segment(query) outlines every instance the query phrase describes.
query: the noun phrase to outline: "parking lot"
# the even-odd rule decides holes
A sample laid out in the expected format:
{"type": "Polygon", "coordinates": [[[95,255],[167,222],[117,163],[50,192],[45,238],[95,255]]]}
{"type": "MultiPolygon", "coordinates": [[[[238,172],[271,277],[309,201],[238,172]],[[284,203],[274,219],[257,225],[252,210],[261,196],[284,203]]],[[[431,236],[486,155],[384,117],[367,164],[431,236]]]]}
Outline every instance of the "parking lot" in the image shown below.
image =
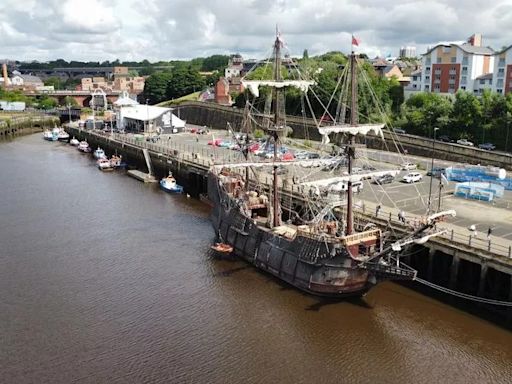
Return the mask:
{"type": "MultiPolygon", "coordinates": [[[[430,167],[431,159],[412,156],[405,157],[394,153],[363,149],[364,156],[355,160],[354,168],[369,168],[379,170],[396,170],[404,162],[419,164],[421,169],[417,170],[423,177],[419,182],[408,184],[400,181],[409,171],[401,170],[392,183],[379,185],[370,180],[363,180],[363,187],[359,193],[355,195],[356,202],[364,201],[386,207],[405,210],[406,215],[426,215],[430,192],[430,203],[431,211],[436,211],[439,205],[439,178],[433,178],[431,187],[431,177],[426,175],[426,169],[430,167]]],[[[465,200],[452,195],[456,184],[452,181],[448,185],[442,184],[441,195],[441,209],[456,209],[457,217],[451,221],[464,229],[475,224],[479,233],[485,233],[489,227],[493,228],[493,235],[512,240],[512,191],[505,191],[504,197],[492,203],[465,200]]],[[[243,162],[244,158],[239,151],[208,145],[208,141],[216,140],[235,141],[227,131],[211,130],[205,134],[185,132],[177,134],[161,135],[157,143],[164,146],[169,145],[177,146],[200,157],[210,159],[216,163],[243,162]]],[[[289,166],[279,168],[278,173],[282,181],[297,184],[297,181],[326,179],[342,175],[346,168],[340,167],[330,171],[322,166],[314,167],[289,166]]],[[[274,160],[250,154],[250,161],[268,161],[269,166],[261,170],[263,176],[270,178],[274,160]]],[[[299,147],[287,143],[290,152],[305,151],[318,152],[314,150],[299,147]]],[[[435,166],[448,167],[454,163],[435,160],[435,166]]],[[[328,153],[318,153],[325,157],[328,153]]]]}

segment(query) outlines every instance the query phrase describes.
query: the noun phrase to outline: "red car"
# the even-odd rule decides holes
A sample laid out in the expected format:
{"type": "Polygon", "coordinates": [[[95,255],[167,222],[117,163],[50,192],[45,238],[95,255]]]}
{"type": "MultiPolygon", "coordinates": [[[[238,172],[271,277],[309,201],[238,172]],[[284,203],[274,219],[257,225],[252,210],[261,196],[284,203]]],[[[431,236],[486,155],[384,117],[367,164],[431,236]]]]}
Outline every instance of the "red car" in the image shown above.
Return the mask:
{"type": "Polygon", "coordinates": [[[252,153],[258,150],[259,150],[260,146],[259,143],[253,143],[255,144],[251,144],[248,148],[248,151],[252,153]]]}
{"type": "Polygon", "coordinates": [[[295,158],[293,154],[294,153],[288,152],[287,152],[283,154],[281,158],[282,161],[293,161],[295,158]]]}
{"type": "Polygon", "coordinates": [[[219,146],[219,144],[223,141],[220,139],[216,139],[208,141],[207,145],[219,146]]]}

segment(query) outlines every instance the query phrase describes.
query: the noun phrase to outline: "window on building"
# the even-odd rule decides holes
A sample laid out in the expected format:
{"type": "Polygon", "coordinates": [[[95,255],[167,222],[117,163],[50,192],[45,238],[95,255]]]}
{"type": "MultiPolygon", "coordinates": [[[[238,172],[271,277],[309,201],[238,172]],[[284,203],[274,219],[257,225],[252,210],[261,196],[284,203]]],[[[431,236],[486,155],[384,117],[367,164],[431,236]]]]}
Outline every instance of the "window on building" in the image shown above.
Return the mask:
{"type": "Polygon", "coordinates": [[[440,57],[437,58],[437,62],[438,64],[442,63],[442,58],[440,57]]]}
{"type": "Polygon", "coordinates": [[[460,87],[462,90],[466,90],[466,86],[462,86],[460,87]]]}
{"type": "Polygon", "coordinates": [[[503,86],[503,79],[497,79],[497,84],[496,82],[497,87],[498,87],[502,88],[503,86]]]}
{"type": "MultiPolygon", "coordinates": [[[[430,65],[431,63],[431,59],[432,58],[428,57],[426,59],[426,65],[430,65]]],[[[428,71],[429,70],[431,69],[427,67],[428,71]]]]}
{"type": "Polygon", "coordinates": [[[451,63],[456,63],[456,57],[451,57],[451,63]]]}
{"type": "Polygon", "coordinates": [[[498,76],[503,77],[504,73],[504,68],[499,68],[498,71],[498,76]]]}
{"type": "Polygon", "coordinates": [[[469,64],[468,63],[468,57],[466,56],[464,56],[462,60],[462,64],[465,65],[469,64]]]}
{"type": "Polygon", "coordinates": [[[425,68],[427,72],[431,70],[431,67],[429,66],[425,68]]]}
{"type": "Polygon", "coordinates": [[[461,84],[466,84],[467,83],[467,79],[464,75],[462,78],[461,76],[461,84]]]}
{"type": "Polygon", "coordinates": [[[425,85],[425,89],[427,92],[430,88],[430,86],[429,85],[425,85]]]}
{"type": "Polygon", "coordinates": [[[504,90],[500,89],[495,90],[497,91],[497,93],[501,94],[504,92],[502,91],[504,90]]]}
{"type": "Polygon", "coordinates": [[[481,84],[485,84],[485,80],[484,79],[480,79],[479,82],[481,84]]]}
{"type": "Polygon", "coordinates": [[[498,66],[502,67],[505,66],[505,58],[500,58],[498,64],[498,66]]]}
{"type": "Polygon", "coordinates": [[[425,81],[430,81],[430,76],[425,76],[425,81]]]}

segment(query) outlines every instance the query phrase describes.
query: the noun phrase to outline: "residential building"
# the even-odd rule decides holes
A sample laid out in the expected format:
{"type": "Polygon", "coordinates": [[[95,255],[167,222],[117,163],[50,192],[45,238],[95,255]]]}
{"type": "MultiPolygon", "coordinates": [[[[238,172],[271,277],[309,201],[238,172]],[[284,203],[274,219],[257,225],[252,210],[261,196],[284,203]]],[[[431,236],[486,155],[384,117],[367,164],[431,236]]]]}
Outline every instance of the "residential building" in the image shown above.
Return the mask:
{"type": "Polygon", "coordinates": [[[228,65],[225,70],[225,79],[229,79],[233,77],[239,77],[244,68],[242,55],[238,54],[236,54],[231,56],[229,60],[228,65]]]}
{"type": "Polygon", "coordinates": [[[512,91],[512,45],[509,46],[501,51],[496,53],[494,63],[494,80],[492,86],[492,91],[502,94],[506,94],[512,91]]]}
{"type": "Polygon", "coordinates": [[[410,80],[409,84],[405,87],[404,88],[404,97],[407,98],[412,94],[413,94],[421,89],[422,84],[421,75],[422,77],[422,72],[421,68],[414,71],[410,74],[410,80]]]}
{"type": "Polygon", "coordinates": [[[473,91],[475,95],[479,95],[483,94],[485,90],[487,90],[492,91],[493,75],[493,73],[489,73],[482,75],[475,78],[473,91]]]}
{"type": "Polygon", "coordinates": [[[479,76],[493,72],[494,68],[494,52],[490,47],[481,47],[481,35],[475,34],[469,38],[467,42],[462,44],[454,43],[444,44],[439,44],[429,50],[423,55],[422,62],[422,70],[421,77],[422,83],[420,91],[452,94],[459,90],[464,90],[473,91],[475,88],[475,81],[479,76]]]}
{"type": "Polygon", "coordinates": [[[399,57],[408,58],[412,58],[416,57],[416,47],[412,46],[404,46],[406,47],[401,47],[399,51],[399,57]]]}
{"type": "Polygon", "coordinates": [[[229,90],[229,82],[226,78],[222,77],[221,77],[215,86],[215,102],[219,104],[226,105],[231,105],[232,103],[231,96],[229,90]]]}
{"type": "Polygon", "coordinates": [[[106,91],[126,91],[132,94],[137,95],[143,92],[145,81],[144,77],[136,76],[129,76],[129,72],[127,67],[113,67],[113,80],[103,77],[85,77],[81,79],[81,83],[78,90],[91,91],[95,89],[102,89],[106,91]]]}

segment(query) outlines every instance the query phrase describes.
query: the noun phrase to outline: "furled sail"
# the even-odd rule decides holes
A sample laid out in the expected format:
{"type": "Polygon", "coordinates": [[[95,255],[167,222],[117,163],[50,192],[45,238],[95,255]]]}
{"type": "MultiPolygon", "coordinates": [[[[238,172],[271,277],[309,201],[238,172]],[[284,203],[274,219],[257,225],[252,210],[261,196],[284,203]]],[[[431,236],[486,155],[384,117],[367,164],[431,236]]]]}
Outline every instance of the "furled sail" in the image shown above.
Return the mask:
{"type": "Polygon", "coordinates": [[[383,137],[383,133],[382,129],[386,124],[371,124],[351,125],[347,124],[345,125],[340,125],[326,126],[318,127],[319,132],[322,136],[322,143],[325,144],[329,143],[328,135],[332,133],[345,133],[351,135],[366,135],[370,132],[372,132],[376,135],[383,137]]]}
{"type": "Polygon", "coordinates": [[[242,80],[241,82],[244,87],[248,88],[255,97],[259,97],[259,86],[268,86],[276,88],[290,87],[294,87],[299,89],[304,93],[308,91],[309,86],[316,84],[312,81],[298,80],[286,80],[282,81],[262,80],[242,80]]]}
{"type": "Polygon", "coordinates": [[[384,171],[378,171],[367,173],[355,174],[344,176],[335,177],[305,182],[301,183],[301,185],[308,186],[334,186],[340,183],[345,183],[349,181],[353,182],[360,181],[366,179],[373,178],[381,176],[388,174],[395,176],[400,173],[400,170],[386,170],[384,171]]]}

